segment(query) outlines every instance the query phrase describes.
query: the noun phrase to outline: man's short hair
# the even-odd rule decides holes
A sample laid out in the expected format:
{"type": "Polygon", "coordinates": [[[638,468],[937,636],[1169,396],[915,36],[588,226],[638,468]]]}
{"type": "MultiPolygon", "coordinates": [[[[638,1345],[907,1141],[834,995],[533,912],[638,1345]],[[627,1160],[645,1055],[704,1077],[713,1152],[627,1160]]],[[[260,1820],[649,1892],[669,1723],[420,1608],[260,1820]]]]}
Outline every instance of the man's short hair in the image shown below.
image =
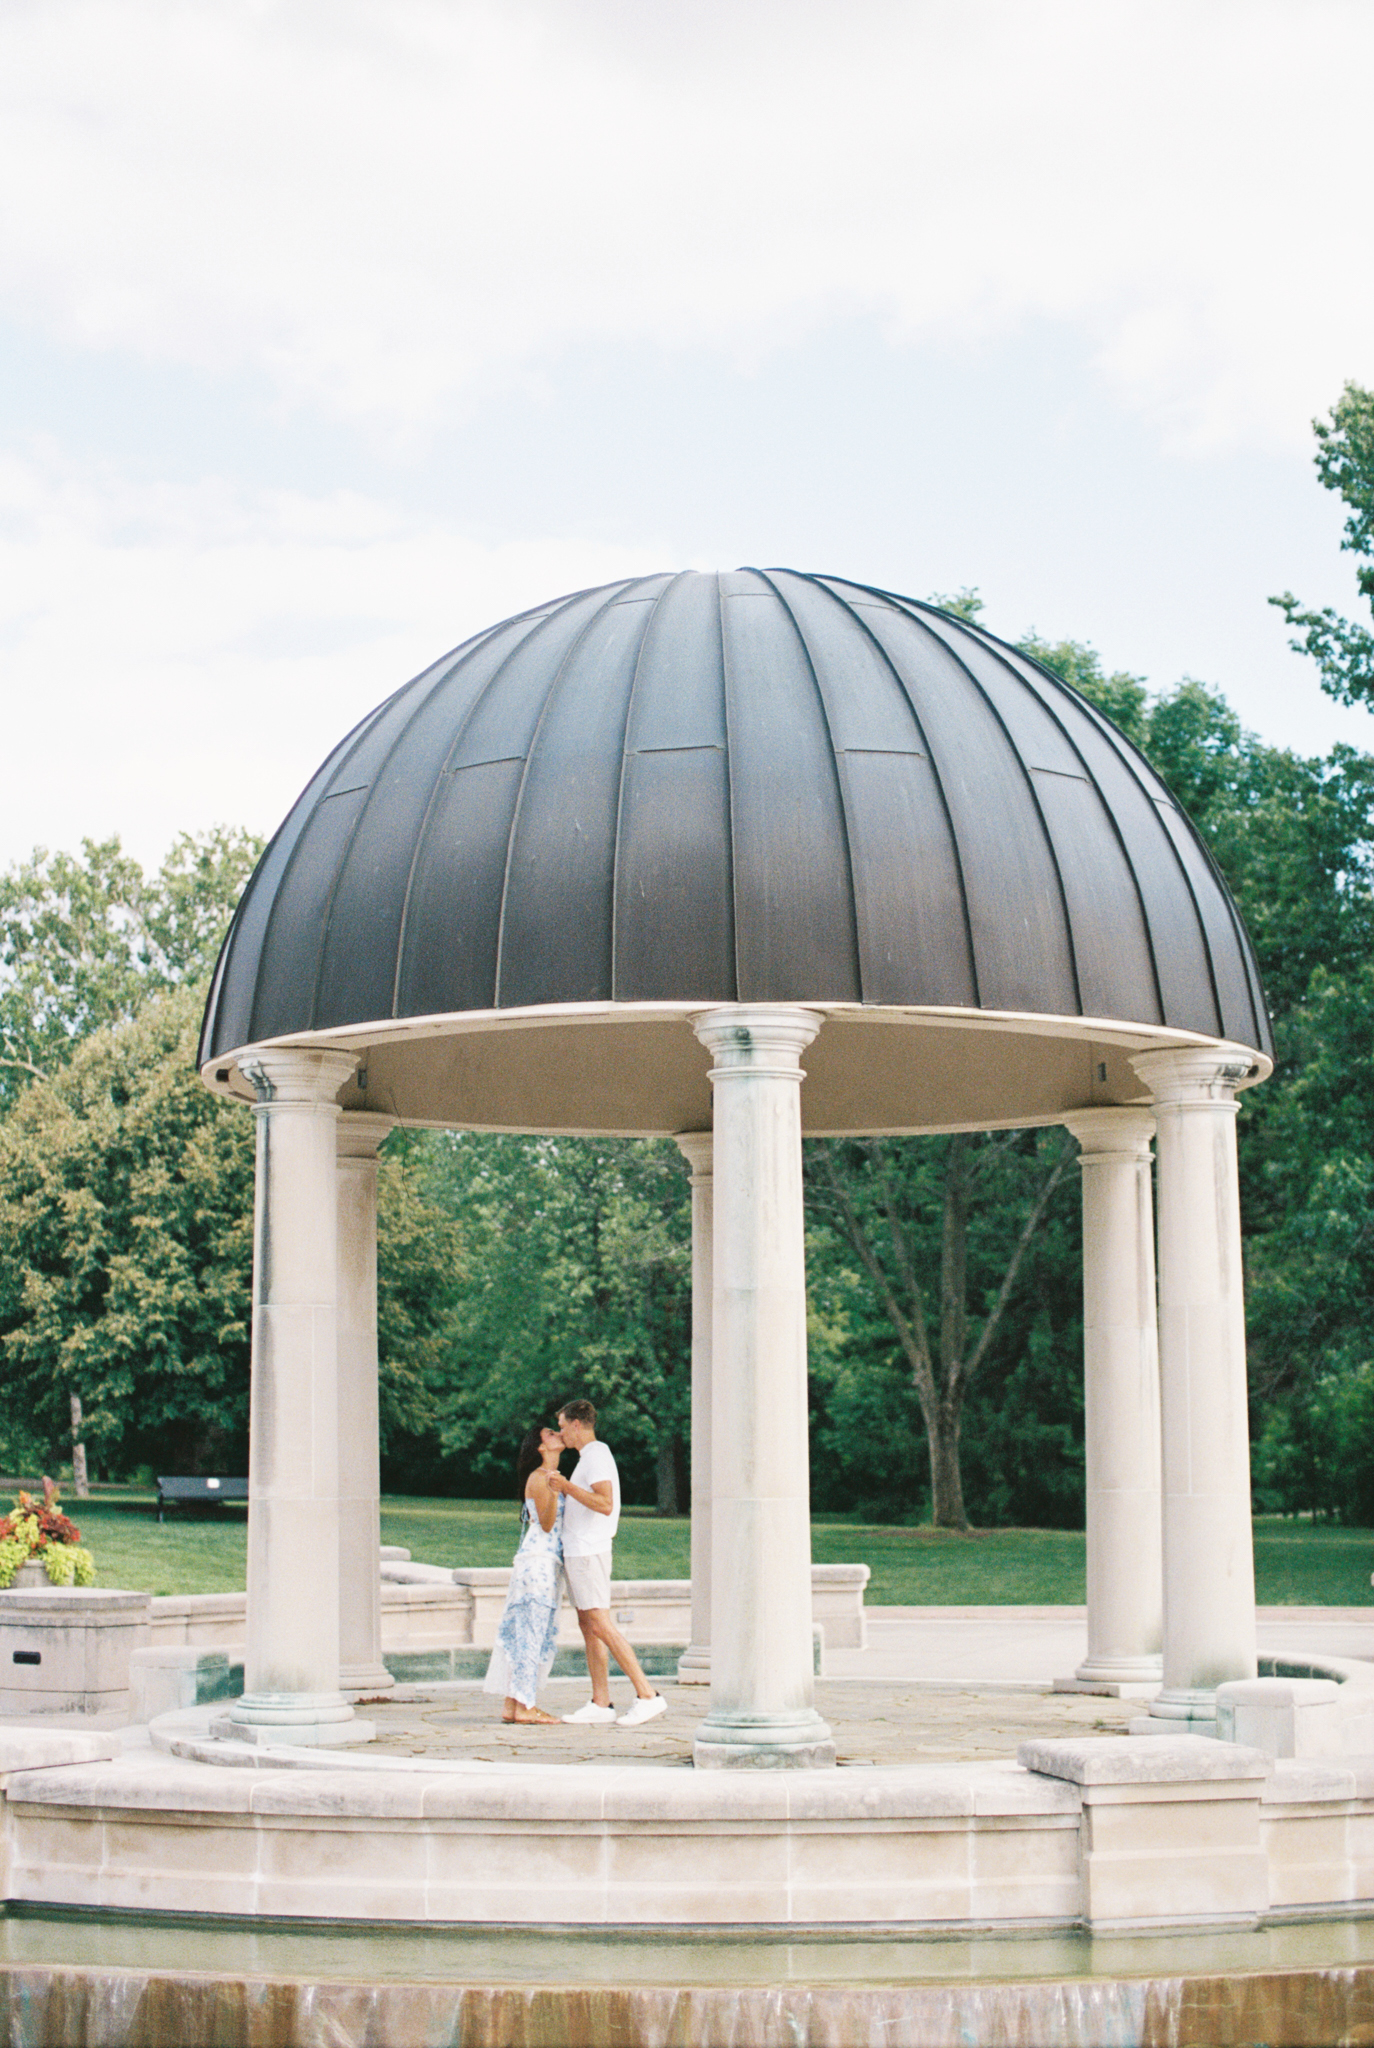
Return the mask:
{"type": "Polygon", "coordinates": [[[593,1403],[588,1400],[578,1398],[561,1404],[557,1412],[559,1419],[587,1425],[595,1433],[597,1419],[597,1412],[593,1403]]]}

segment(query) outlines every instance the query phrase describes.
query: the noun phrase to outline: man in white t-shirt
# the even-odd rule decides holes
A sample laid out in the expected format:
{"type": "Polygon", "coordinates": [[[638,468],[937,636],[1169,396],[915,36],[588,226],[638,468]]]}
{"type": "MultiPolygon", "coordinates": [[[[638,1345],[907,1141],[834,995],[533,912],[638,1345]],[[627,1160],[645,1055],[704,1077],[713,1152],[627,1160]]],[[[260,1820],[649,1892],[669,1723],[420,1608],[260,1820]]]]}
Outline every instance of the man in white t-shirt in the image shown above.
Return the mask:
{"type": "Polygon", "coordinates": [[[582,1633],[592,1691],[591,1701],[562,1719],[575,1723],[610,1723],[632,1727],[664,1713],[667,1701],[649,1685],[632,1647],[610,1619],[611,1548],[621,1509],[618,1471],[610,1448],[596,1438],[596,1410],[589,1401],[578,1399],[560,1408],[557,1420],[565,1443],[580,1454],[570,1480],[554,1472],[550,1484],[566,1496],[563,1524],[563,1569],[582,1633]],[[609,1658],[612,1654],[632,1684],[637,1698],[627,1712],[618,1718],[610,1701],[609,1658]]]}

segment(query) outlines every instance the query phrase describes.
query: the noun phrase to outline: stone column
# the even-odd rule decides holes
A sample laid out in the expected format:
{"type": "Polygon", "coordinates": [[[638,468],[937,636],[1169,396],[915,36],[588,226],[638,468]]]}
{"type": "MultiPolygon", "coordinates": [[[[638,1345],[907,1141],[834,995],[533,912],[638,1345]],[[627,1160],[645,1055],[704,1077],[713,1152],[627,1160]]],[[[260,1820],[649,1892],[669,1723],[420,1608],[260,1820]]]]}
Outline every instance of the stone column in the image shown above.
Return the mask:
{"type": "Polygon", "coordinates": [[[1099,1109],[1067,1117],[1064,1122],[1080,1144],[1082,1174],[1088,1654],[1075,1676],[1082,1684],[1157,1685],[1161,1675],[1162,1604],[1160,1403],[1150,1142],[1155,1128],[1151,1114],[1130,1109],[1099,1109]]]}
{"type": "Polygon", "coordinates": [[[381,1658],[377,1292],[377,1152],[394,1123],[389,1116],[352,1112],[341,1114],[337,1123],[339,1459],[340,1687],[348,1696],[373,1695],[395,1685],[381,1658]]]}
{"type": "Polygon", "coordinates": [[[1164,1603],[1163,1688],[1150,1713],[1168,1721],[1214,1721],[1217,1684],[1256,1676],[1256,1638],[1243,1293],[1234,1088],[1253,1068],[1253,1056],[1238,1046],[1223,1045],[1140,1054],[1132,1062],[1153,1096],[1157,1130],[1159,1229],[1159,1322],[1162,1422],[1164,1603]]]}
{"type": "Polygon", "coordinates": [[[711,1452],[712,1526],[711,1700],[693,1748],[697,1768],[833,1766],[831,1732],[815,1711],[811,1612],[806,1331],[799,1057],[821,1026],[817,1014],[795,1006],[737,1006],[716,1008],[693,1021],[697,1035],[714,1057],[713,1363],[711,1452]]]}
{"type": "Polygon", "coordinates": [[[691,1640],[677,1667],[678,1683],[704,1685],[710,1683],[711,1599],[711,1523],[712,1333],[713,1137],[710,1131],[679,1134],[676,1142],[692,1167],[691,1496],[691,1640]]]}
{"type": "Polygon", "coordinates": [[[268,1049],[240,1063],[258,1094],[245,1695],[229,1708],[228,1726],[238,1740],[316,1744],[366,1740],[372,1729],[355,1718],[339,1687],[339,1583],[336,1094],[357,1063],[345,1054],[268,1049]]]}

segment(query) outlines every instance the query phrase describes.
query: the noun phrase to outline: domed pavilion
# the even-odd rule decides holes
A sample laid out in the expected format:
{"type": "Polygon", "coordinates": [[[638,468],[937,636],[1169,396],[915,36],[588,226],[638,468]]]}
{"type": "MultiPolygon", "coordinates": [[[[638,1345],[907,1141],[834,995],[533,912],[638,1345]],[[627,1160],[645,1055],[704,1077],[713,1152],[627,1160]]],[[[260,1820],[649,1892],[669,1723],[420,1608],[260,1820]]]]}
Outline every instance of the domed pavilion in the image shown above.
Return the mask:
{"type": "Polygon", "coordinates": [[[1153,1712],[1176,1725],[1211,1721],[1216,1684],[1256,1672],[1235,1126],[1236,1092],[1269,1073],[1273,1046],[1254,954],[1233,902],[1191,823],[1137,750],[1068,684],[972,622],[838,577],[745,570],[642,577],[557,599],[483,631],[398,690],[331,751],[263,855],[226,937],[206,1011],[199,1062],[207,1086],[255,1106],[259,1134],[253,1354],[247,1692],[231,1717],[264,1739],[349,1741],[362,1732],[347,1697],[386,1685],[377,1632],[375,1149],[394,1123],[502,1131],[672,1135],[693,1166],[693,1639],[680,1675],[711,1686],[697,1764],[818,1765],[835,1754],[813,1704],[801,1137],[1067,1124],[1084,1168],[1089,1650],[1084,1682],[1149,1682],[1163,1673],[1153,1712]],[[1158,1282],[1152,1197],[1151,1142],[1158,1149],[1158,1282]]]}

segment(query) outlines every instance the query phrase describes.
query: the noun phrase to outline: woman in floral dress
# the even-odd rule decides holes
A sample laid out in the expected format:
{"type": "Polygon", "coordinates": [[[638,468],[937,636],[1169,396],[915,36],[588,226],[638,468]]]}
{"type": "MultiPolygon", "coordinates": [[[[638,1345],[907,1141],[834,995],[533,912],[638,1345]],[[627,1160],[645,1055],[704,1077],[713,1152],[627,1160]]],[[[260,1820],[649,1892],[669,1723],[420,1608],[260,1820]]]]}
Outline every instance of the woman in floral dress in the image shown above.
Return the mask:
{"type": "Polygon", "coordinates": [[[517,1461],[517,1480],[522,1496],[522,1532],[484,1686],[486,1692],[504,1696],[503,1721],[531,1725],[555,1725],[557,1719],[536,1706],[537,1692],[552,1663],[556,1645],[558,1611],[562,1589],[562,1524],[565,1501],[548,1482],[565,1447],[561,1433],[543,1426],[526,1432],[517,1461]]]}

